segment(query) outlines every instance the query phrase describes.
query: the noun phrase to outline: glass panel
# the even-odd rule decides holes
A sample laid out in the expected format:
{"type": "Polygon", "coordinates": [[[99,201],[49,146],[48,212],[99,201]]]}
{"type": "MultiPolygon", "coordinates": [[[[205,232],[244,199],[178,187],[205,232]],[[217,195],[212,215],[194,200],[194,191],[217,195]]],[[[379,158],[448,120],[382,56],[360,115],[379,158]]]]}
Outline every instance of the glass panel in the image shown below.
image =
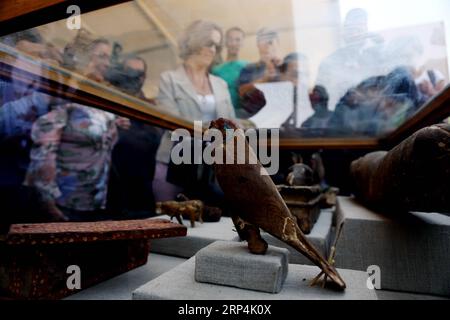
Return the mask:
{"type": "MultiPolygon", "coordinates": [[[[349,140],[384,137],[412,117],[447,86],[449,78],[450,2],[446,0],[381,0],[377,1],[329,0],[136,0],[48,24],[1,38],[0,57],[0,131],[3,186],[12,185],[20,189],[24,180],[41,190],[40,198],[57,200],[58,205],[85,210],[101,209],[107,196],[100,187],[105,177],[115,173],[118,179],[135,175],[138,182],[148,185],[154,176],[157,184],[169,177],[181,183],[175,172],[167,177],[171,140],[158,127],[174,129],[180,127],[192,129],[194,119],[205,125],[219,117],[234,119],[246,128],[280,128],[280,135],[295,144],[297,138],[344,138],[349,140]],[[75,151],[78,158],[71,160],[73,165],[82,167],[94,152],[98,153],[95,161],[102,161],[97,168],[92,161],[88,170],[79,169],[77,178],[94,185],[89,199],[74,197],[55,187],[59,183],[70,188],[73,177],[61,158],[74,156],[70,143],[88,149],[75,151]],[[148,171],[122,174],[110,158],[115,150],[122,150],[117,159],[150,162],[148,171]],[[128,123],[124,116],[152,122],[152,127],[133,119],[130,131],[121,130],[120,137],[137,143],[114,148],[114,131],[128,123]],[[57,163],[57,168],[45,164],[48,159],[57,163]],[[37,170],[36,179],[31,175],[30,170],[37,170]],[[98,175],[99,168],[108,175],[98,175]]],[[[179,189],[168,187],[173,194],[179,189]]],[[[371,147],[378,141],[371,139],[371,147]]],[[[145,168],[141,162],[136,168],[145,168]]]]}
{"type": "Polygon", "coordinates": [[[207,1],[197,0],[188,2],[153,0],[140,0],[111,7],[81,15],[79,21],[73,17],[3,38],[3,42],[20,50],[98,81],[103,81],[128,94],[163,104],[165,113],[170,110],[188,120],[206,120],[221,115],[249,119],[254,127],[282,127],[282,137],[349,136],[379,136],[394,130],[414,114],[448,83],[449,69],[447,60],[449,5],[446,0],[420,1],[397,0],[393,1],[341,0],[304,1],[284,0],[207,1]],[[190,69],[202,64],[208,64],[209,71],[225,80],[229,88],[228,95],[215,85],[215,80],[206,81],[190,69]],[[172,82],[168,96],[158,88],[167,84],[161,76],[165,71],[167,76],[183,76],[187,82],[185,86],[172,82]],[[207,93],[215,93],[217,111],[207,103],[207,93]],[[216,28],[219,33],[216,47],[206,45],[213,41],[211,33],[216,28]],[[406,7],[415,9],[411,14],[398,16],[397,12],[406,7]],[[89,52],[93,41],[100,42],[99,51],[89,52]],[[197,20],[212,22],[192,26],[192,22],[197,20]],[[188,92],[176,92],[178,84],[188,92]],[[229,97],[234,108],[228,111],[229,97]]]}
{"type": "Polygon", "coordinates": [[[154,0],[139,0],[84,14],[77,20],[73,17],[4,38],[3,42],[15,47],[20,51],[34,55],[95,80],[109,83],[117,89],[151,103],[159,103],[163,110],[189,120],[208,120],[219,115],[248,119],[244,124],[259,127],[282,127],[282,137],[359,136],[381,136],[397,128],[415,113],[448,83],[449,73],[447,55],[449,43],[448,0],[434,0],[426,3],[416,0],[413,5],[408,0],[382,1],[323,0],[319,1],[298,0],[194,1],[187,2],[154,0]],[[213,80],[191,73],[198,63],[207,63],[209,72],[217,75],[228,83],[229,95],[222,94],[213,80]],[[159,89],[166,84],[161,76],[165,71],[167,76],[179,74],[186,79],[184,97],[175,91],[177,83],[173,83],[168,97],[159,89]],[[104,52],[89,52],[94,40],[109,48],[104,52]],[[211,109],[208,114],[208,93],[214,93],[218,110],[211,109]],[[210,42],[214,28],[218,30],[217,47],[205,46],[210,42]],[[211,22],[193,26],[192,22],[197,20],[211,22]],[[233,107],[228,110],[229,97],[233,107]],[[200,52],[204,48],[205,58],[200,52]]]}

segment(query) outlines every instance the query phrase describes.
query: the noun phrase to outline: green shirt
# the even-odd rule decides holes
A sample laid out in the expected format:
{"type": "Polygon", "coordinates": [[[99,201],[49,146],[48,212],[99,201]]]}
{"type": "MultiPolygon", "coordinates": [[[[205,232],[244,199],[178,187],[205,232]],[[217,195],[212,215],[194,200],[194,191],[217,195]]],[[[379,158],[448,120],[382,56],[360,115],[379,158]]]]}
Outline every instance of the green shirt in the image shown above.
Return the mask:
{"type": "Polygon", "coordinates": [[[240,103],[237,81],[239,77],[241,71],[249,62],[242,60],[236,60],[234,61],[226,62],[217,66],[213,68],[212,73],[227,82],[232,102],[235,109],[236,110],[241,108],[240,103]]]}

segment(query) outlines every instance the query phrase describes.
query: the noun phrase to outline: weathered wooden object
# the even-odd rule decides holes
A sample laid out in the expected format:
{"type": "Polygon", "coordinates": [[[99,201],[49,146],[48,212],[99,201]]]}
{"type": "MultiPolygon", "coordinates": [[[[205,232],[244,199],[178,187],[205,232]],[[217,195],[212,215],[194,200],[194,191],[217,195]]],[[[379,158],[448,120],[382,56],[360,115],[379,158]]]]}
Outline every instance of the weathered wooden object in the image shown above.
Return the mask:
{"type": "Polygon", "coordinates": [[[412,211],[437,212],[450,215],[450,190],[449,186],[450,176],[450,124],[440,124],[424,128],[418,131],[388,152],[384,151],[373,152],[351,163],[351,174],[355,183],[355,194],[366,204],[382,211],[401,213],[412,211]]]}

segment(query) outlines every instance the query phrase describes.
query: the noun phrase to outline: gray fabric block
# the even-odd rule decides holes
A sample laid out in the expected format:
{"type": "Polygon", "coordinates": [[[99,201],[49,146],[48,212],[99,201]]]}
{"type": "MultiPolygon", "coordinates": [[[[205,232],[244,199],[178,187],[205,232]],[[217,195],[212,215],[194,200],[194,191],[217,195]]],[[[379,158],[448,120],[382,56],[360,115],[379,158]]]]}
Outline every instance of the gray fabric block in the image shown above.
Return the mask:
{"type": "Polygon", "coordinates": [[[270,246],[265,255],[256,255],[249,252],[246,244],[234,242],[217,241],[212,244],[200,250],[195,257],[195,280],[199,282],[203,282],[215,284],[232,286],[246,289],[273,293],[277,293],[280,291],[288,273],[288,258],[289,250],[270,246]]]}
{"type": "MultiPolygon", "coordinates": [[[[306,237],[324,257],[327,257],[333,240],[334,228],[332,225],[333,219],[333,211],[330,209],[322,209],[317,221],[311,231],[306,237]]],[[[288,249],[290,253],[289,258],[289,263],[296,264],[301,264],[314,265],[310,260],[287,244],[265,232],[262,232],[262,236],[268,244],[273,246],[288,249]]]]}
{"type": "Polygon", "coordinates": [[[66,300],[131,300],[133,291],[144,284],[156,278],[162,274],[168,271],[186,261],[187,260],[183,258],[154,254],[149,254],[148,260],[147,264],[100,283],[94,286],[85,289],[63,299],[66,300]]]}
{"type": "Polygon", "coordinates": [[[347,290],[340,292],[318,286],[310,287],[309,283],[321,270],[317,267],[291,264],[289,267],[289,272],[281,291],[276,294],[198,282],[194,280],[195,259],[194,257],[166,273],[142,286],[133,292],[133,299],[138,300],[250,300],[357,300],[376,300],[377,296],[375,290],[369,290],[366,285],[367,275],[365,272],[339,269],[338,271],[345,281],[347,285],[347,290]]]}
{"type": "MultiPolygon", "coordinates": [[[[237,233],[233,231],[234,227],[232,220],[228,217],[222,217],[219,222],[204,222],[203,224],[196,222],[194,228],[191,228],[189,220],[183,220],[184,225],[187,227],[187,235],[184,237],[177,237],[151,240],[150,252],[156,253],[187,258],[194,256],[199,250],[218,240],[233,241],[236,237],[237,233]]],[[[163,215],[154,218],[161,219],[171,219],[167,216],[163,215]]]]}
{"type": "Polygon", "coordinates": [[[376,265],[380,267],[381,289],[437,295],[450,296],[450,217],[437,214],[416,213],[401,221],[396,221],[367,209],[352,198],[338,197],[338,208],[339,214],[345,217],[344,227],[337,246],[336,267],[366,271],[370,265],[376,265]]]}
{"type": "Polygon", "coordinates": [[[412,293],[401,292],[382,290],[377,290],[377,296],[379,300],[448,300],[450,299],[442,296],[437,296],[427,295],[412,293]]]}

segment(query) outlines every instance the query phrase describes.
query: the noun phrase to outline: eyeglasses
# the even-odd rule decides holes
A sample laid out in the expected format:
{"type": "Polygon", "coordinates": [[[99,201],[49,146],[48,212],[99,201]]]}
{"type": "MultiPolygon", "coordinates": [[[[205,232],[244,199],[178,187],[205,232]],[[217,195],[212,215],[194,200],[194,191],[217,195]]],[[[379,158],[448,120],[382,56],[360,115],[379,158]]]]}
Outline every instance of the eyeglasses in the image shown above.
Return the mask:
{"type": "Polygon", "coordinates": [[[92,54],[92,57],[95,57],[101,60],[106,61],[110,61],[111,57],[109,54],[103,53],[96,53],[92,54]]]}
{"type": "Polygon", "coordinates": [[[211,40],[207,41],[204,45],[204,47],[211,48],[213,46],[215,47],[217,52],[221,51],[222,47],[222,45],[215,42],[216,41],[211,40]]]}

